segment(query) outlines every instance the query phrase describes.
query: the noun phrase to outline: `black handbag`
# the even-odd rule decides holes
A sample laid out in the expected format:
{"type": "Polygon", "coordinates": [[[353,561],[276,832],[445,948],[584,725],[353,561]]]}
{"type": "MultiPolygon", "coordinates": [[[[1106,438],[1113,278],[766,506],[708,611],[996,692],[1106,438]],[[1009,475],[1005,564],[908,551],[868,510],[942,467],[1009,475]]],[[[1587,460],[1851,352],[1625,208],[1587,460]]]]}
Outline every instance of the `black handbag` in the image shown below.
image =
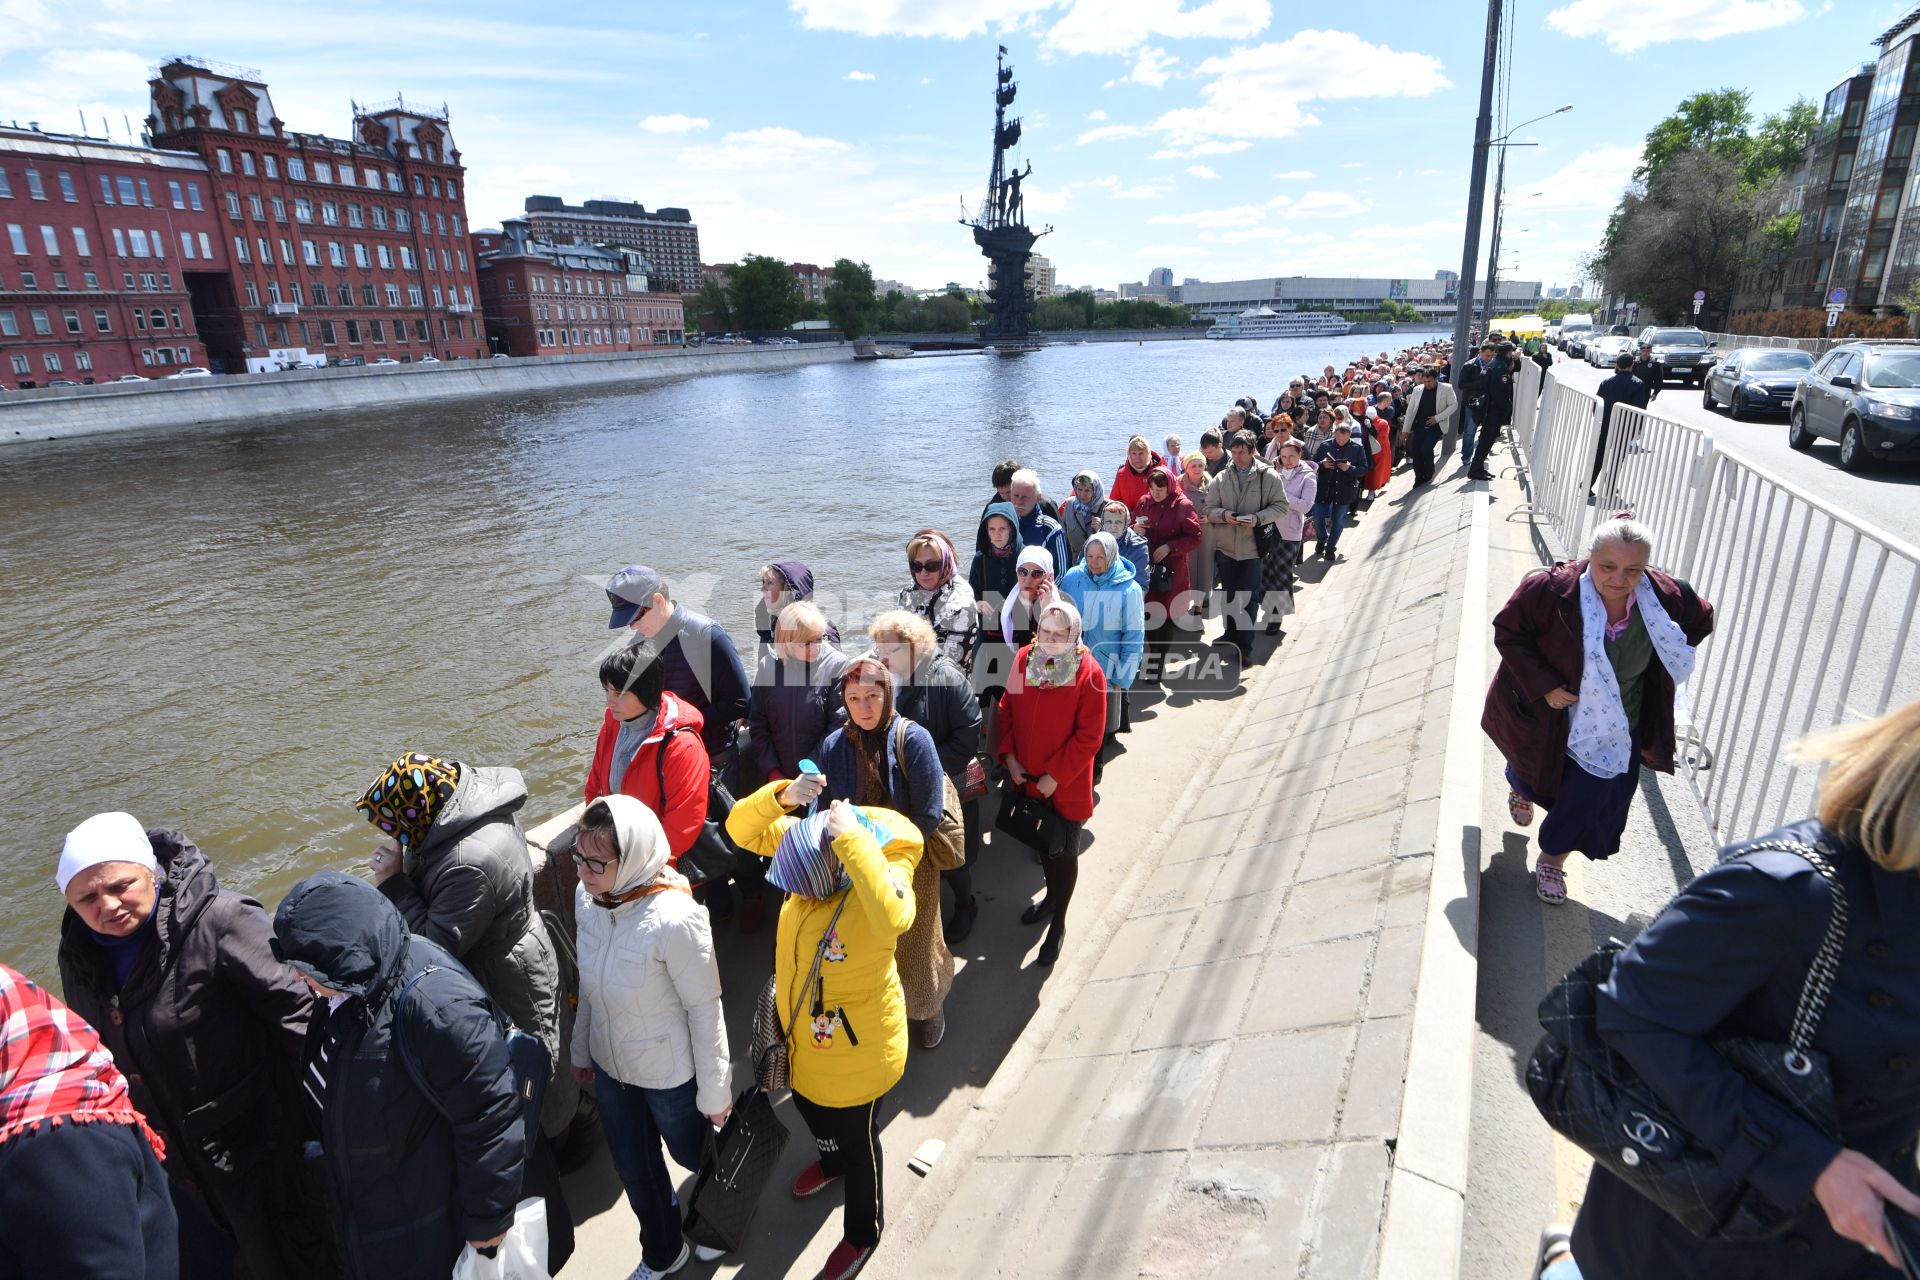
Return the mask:
{"type": "MultiPolygon", "coordinates": [[[[1700,1239],[1733,1241],[1762,1239],[1782,1232],[1802,1207],[1774,1205],[1743,1179],[1727,1174],[1715,1154],[1689,1132],[1627,1062],[1600,1038],[1595,1021],[1598,988],[1606,982],[1623,944],[1611,939],[1568,974],[1538,1007],[1544,1034],[1527,1067],[1528,1090],[1547,1123],[1700,1239]]],[[[1837,971],[1847,925],[1846,893],[1822,851],[1797,840],[1781,840],[1756,845],[1746,852],[1783,849],[1803,856],[1829,885],[1831,912],[1827,930],[1802,987],[1787,1045],[1742,1037],[1718,1040],[1713,1046],[1744,1077],[1830,1137],[1839,1132],[1828,1058],[1811,1046],[1837,971]]]]}
{"type": "Polygon", "coordinates": [[[1150,564],[1147,585],[1147,590],[1151,593],[1165,592],[1171,588],[1173,577],[1173,565],[1168,561],[1160,561],[1150,564]]]}
{"type": "Polygon", "coordinates": [[[1047,859],[1056,856],[1064,842],[1063,824],[1057,812],[1048,800],[1027,794],[1020,786],[1010,783],[1004,790],[995,820],[996,831],[1035,850],[1047,859]]]}
{"type": "Polygon", "coordinates": [[[716,1139],[709,1126],[707,1156],[690,1195],[684,1231],[693,1243],[730,1252],[744,1246],[757,1207],[791,1136],[779,1118],[766,1091],[754,1083],[739,1095],[725,1126],[716,1139]]]}
{"type": "MultiPolygon", "coordinates": [[[[724,882],[741,872],[752,855],[738,848],[725,833],[722,821],[733,805],[732,778],[740,752],[738,737],[739,727],[737,722],[727,744],[711,762],[707,814],[692,846],[681,855],[678,868],[694,886],[710,882],[724,882]]],[[[655,753],[658,792],[665,804],[665,760],[668,744],[675,734],[697,732],[690,726],[681,726],[671,730],[664,736],[655,753]]]]}
{"type": "Polygon", "coordinates": [[[1254,527],[1254,539],[1256,550],[1260,558],[1265,559],[1272,557],[1279,552],[1284,541],[1277,524],[1265,523],[1254,527]]]}

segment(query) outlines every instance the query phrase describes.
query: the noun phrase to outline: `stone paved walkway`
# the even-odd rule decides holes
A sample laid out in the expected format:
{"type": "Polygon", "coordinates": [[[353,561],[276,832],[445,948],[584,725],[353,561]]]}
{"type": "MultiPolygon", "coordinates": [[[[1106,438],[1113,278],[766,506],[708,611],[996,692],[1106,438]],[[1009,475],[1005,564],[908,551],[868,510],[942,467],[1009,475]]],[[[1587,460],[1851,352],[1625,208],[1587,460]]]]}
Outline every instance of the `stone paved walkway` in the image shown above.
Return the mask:
{"type": "Polygon", "coordinates": [[[1166,767],[1212,773],[1186,800],[1132,886],[1124,886],[1102,920],[1070,941],[1029,1030],[869,1269],[882,1276],[1302,1276],[1360,1280],[1377,1272],[1387,1185],[1399,1125],[1411,1019],[1420,973],[1473,499],[1457,480],[1414,492],[1403,473],[1342,540],[1345,564],[1310,567],[1281,650],[1250,674],[1242,708],[1214,760],[1166,761],[1166,767]]]}

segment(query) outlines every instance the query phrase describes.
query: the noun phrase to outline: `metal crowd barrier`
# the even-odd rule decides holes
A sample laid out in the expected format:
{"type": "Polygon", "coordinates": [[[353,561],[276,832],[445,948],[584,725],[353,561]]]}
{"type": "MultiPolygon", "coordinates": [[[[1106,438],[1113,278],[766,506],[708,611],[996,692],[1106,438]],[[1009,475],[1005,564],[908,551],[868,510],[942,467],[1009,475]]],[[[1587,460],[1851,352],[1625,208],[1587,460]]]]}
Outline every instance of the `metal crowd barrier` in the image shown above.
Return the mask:
{"type": "Polygon", "coordinates": [[[1920,662],[1903,667],[1920,605],[1920,549],[1806,495],[1779,477],[1716,448],[1711,432],[1630,407],[1616,406],[1594,484],[1600,406],[1597,398],[1550,379],[1536,419],[1515,425],[1516,458],[1529,499],[1520,512],[1546,524],[1562,555],[1581,555],[1593,528],[1619,508],[1630,509],[1655,531],[1655,564],[1691,584],[1716,607],[1716,635],[1700,649],[1694,675],[1683,691],[1679,722],[1689,780],[1708,822],[1723,842],[1745,838],[1812,809],[1813,776],[1783,761],[1785,745],[1809,731],[1876,715],[1920,696],[1920,662]]]}

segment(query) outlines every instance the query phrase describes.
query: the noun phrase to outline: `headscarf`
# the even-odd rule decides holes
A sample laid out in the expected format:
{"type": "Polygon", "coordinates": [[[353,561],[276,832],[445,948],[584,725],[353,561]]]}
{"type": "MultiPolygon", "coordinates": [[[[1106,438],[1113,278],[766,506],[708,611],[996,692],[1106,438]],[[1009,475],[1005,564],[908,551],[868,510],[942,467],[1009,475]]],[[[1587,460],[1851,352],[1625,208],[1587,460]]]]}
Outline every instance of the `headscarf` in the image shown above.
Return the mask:
{"type": "Polygon", "coordinates": [[[840,684],[843,703],[847,688],[855,683],[876,685],[882,692],[882,709],[880,721],[873,730],[865,730],[855,723],[849,710],[844,728],[849,744],[853,749],[860,777],[860,786],[864,796],[847,797],[856,801],[887,807],[892,807],[890,779],[887,764],[887,741],[895,719],[894,685],[891,673],[882,661],[870,653],[852,660],[842,673],[840,684]]]}
{"type": "Polygon", "coordinates": [[[691,883],[669,864],[669,844],[657,816],[641,800],[615,792],[596,801],[588,808],[604,807],[613,819],[615,840],[619,859],[614,883],[607,893],[593,896],[594,904],[610,910],[625,903],[663,891],[678,890],[691,893],[691,883]]]}
{"type": "MultiPolygon", "coordinates": [[[[851,877],[832,846],[832,838],[826,829],[826,811],[816,811],[791,822],[784,831],[771,859],[766,878],[769,883],[786,892],[812,900],[825,900],[851,887],[851,877]]],[[[853,811],[856,819],[884,849],[893,836],[885,825],[856,806],[853,811]]]]}
{"type": "Polygon", "coordinates": [[[1165,477],[1167,494],[1164,500],[1156,504],[1152,494],[1152,482],[1153,472],[1149,472],[1147,503],[1158,505],[1171,505],[1181,501],[1190,501],[1184,493],[1179,477],[1170,465],[1153,469],[1165,477]]]}
{"type": "Polygon", "coordinates": [[[1097,475],[1089,470],[1082,470],[1073,477],[1074,496],[1061,505],[1062,522],[1071,537],[1083,542],[1098,526],[1099,510],[1105,498],[1105,488],[1097,475]],[[1078,487],[1083,480],[1091,486],[1092,498],[1084,503],[1078,496],[1078,487]]]}
{"type": "MultiPolygon", "coordinates": [[[[931,528],[923,528],[915,533],[906,546],[910,557],[913,543],[928,541],[933,542],[939,551],[940,565],[940,586],[951,582],[957,577],[957,554],[951,539],[941,531],[931,528]]],[[[1017,535],[1018,528],[1016,519],[1015,530],[1017,535]]],[[[917,579],[914,584],[917,590],[917,579]]]]}
{"type": "Polygon", "coordinates": [[[1088,538],[1086,550],[1090,550],[1096,546],[1101,546],[1107,557],[1107,568],[1104,573],[1096,576],[1089,565],[1085,565],[1085,554],[1083,550],[1083,566],[1091,580],[1102,581],[1113,573],[1115,568],[1122,560],[1117,538],[1104,530],[1088,538]]]}
{"type": "Polygon", "coordinates": [[[461,764],[421,753],[408,753],[390,764],[354,805],[376,827],[396,839],[401,852],[410,852],[421,844],[444,806],[452,797],[462,774],[461,764]]]}
{"type": "Polygon", "coordinates": [[[1069,686],[1076,681],[1085,650],[1080,643],[1083,626],[1081,615],[1076,607],[1063,596],[1057,596],[1039,607],[1034,621],[1035,639],[1029,647],[1025,675],[1027,685],[1034,688],[1053,689],[1069,686]],[[1039,625],[1045,616],[1056,612],[1064,614],[1069,620],[1069,628],[1073,643],[1065,654],[1046,655],[1038,638],[1039,625]]]}
{"type": "MultiPolygon", "coordinates": [[[[813,599],[814,591],[813,574],[807,565],[796,560],[771,561],[767,568],[778,574],[787,584],[787,603],[813,599]]],[[[755,621],[758,638],[768,646],[774,643],[778,614],[768,608],[763,593],[756,594],[755,621]]],[[[829,622],[827,640],[838,644],[839,636],[835,627],[829,622]]]]}
{"type": "Polygon", "coordinates": [[[996,501],[986,506],[976,537],[976,552],[996,556],[1017,556],[1025,546],[1018,513],[1010,502],[996,501]],[[1013,528],[1007,550],[1001,551],[995,548],[986,531],[987,520],[996,516],[1006,519],[1013,528]]]}
{"type": "Polygon", "coordinates": [[[1054,566],[1051,554],[1042,546],[1026,546],[1021,551],[1015,565],[1016,576],[1013,587],[1007,594],[1001,610],[1002,634],[1009,644],[1013,643],[1015,632],[1013,621],[1017,608],[1028,608],[1028,623],[1033,622],[1038,610],[1044,608],[1050,599],[1061,599],[1057,582],[1053,581],[1054,566]],[[1044,570],[1047,576],[1046,592],[1030,605],[1020,589],[1018,568],[1036,566],[1044,570]]]}

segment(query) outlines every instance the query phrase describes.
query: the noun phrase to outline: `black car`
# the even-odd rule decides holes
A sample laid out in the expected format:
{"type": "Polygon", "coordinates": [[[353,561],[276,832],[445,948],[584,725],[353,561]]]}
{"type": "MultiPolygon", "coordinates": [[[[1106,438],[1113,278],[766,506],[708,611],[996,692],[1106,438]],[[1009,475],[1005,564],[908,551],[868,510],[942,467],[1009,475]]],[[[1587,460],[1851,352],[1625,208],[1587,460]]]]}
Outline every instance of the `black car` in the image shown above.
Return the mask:
{"type": "Polygon", "coordinates": [[[1701,385],[1716,358],[1705,335],[1698,328],[1647,326],[1638,337],[1639,344],[1652,346],[1651,356],[1658,385],[1677,380],[1685,385],[1701,385]]]}
{"type": "Polygon", "coordinates": [[[1742,348],[1727,355],[1710,370],[1703,384],[1702,401],[1704,408],[1711,410],[1723,404],[1728,407],[1732,418],[1739,420],[1754,412],[1788,412],[1800,381],[1813,366],[1813,357],[1806,352],[1794,349],[1742,348]]]}
{"type": "Polygon", "coordinates": [[[1789,446],[1805,452],[1821,437],[1839,440],[1841,467],[1861,472],[1880,460],[1920,460],[1920,344],[1860,342],[1840,346],[1827,353],[1801,383],[1790,410],[1789,446]]]}

